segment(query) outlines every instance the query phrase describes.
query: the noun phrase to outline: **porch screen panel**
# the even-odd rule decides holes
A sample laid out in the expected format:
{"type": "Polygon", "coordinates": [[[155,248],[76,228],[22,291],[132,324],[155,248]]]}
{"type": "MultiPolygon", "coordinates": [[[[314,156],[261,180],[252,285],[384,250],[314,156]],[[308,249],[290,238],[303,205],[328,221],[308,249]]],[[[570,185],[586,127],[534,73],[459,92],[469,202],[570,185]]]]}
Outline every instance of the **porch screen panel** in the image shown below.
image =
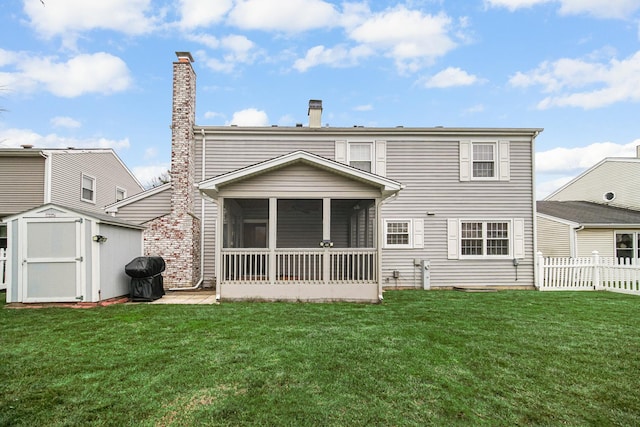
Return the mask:
{"type": "Polygon", "coordinates": [[[323,201],[320,199],[278,199],[277,228],[277,240],[276,244],[278,248],[317,248],[323,236],[323,201]]]}

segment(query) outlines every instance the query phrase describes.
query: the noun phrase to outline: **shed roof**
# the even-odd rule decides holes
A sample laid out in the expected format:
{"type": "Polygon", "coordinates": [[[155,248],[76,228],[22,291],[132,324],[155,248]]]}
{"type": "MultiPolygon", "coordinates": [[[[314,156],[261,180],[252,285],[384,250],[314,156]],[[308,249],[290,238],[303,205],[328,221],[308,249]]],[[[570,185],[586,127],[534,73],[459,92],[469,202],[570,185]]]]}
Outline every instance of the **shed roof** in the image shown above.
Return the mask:
{"type": "Polygon", "coordinates": [[[630,226],[640,226],[640,211],[616,207],[585,201],[545,201],[537,201],[537,211],[538,213],[570,221],[585,226],[630,226]]]}

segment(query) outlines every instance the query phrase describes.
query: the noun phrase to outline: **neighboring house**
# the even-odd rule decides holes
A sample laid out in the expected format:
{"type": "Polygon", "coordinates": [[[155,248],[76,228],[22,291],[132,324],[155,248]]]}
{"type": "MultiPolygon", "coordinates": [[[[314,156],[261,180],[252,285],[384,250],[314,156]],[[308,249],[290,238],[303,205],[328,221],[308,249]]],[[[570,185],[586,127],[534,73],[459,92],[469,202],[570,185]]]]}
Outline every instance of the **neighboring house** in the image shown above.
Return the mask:
{"type": "MultiPolygon", "coordinates": [[[[69,208],[98,213],[104,213],[104,206],[142,192],[144,188],[112,149],[39,149],[26,145],[18,149],[0,148],[0,220],[7,216],[22,212],[47,203],[54,203],[69,208]]],[[[6,225],[0,221],[0,248],[7,248],[6,225]]]]}
{"type": "Polygon", "coordinates": [[[636,260],[640,257],[640,189],[637,184],[640,180],[640,146],[636,158],[606,158],[577,177],[541,201],[537,203],[537,229],[538,249],[544,256],[565,257],[579,257],[590,256],[595,249],[604,257],[630,258],[636,260]]]}
{"type": "Polygon", "coordinates": [[[534,205],[533,166],[534,141],[541,129],[477,128],[370,128],[366,127],[336,128],[321,126],[322,101],[312,100],[309,104],[309,126],[279,127],[200,126],[195,124],[195,76],[190,53],[179,53],[174,68],[171,183],[108,206],[106,211],[119,218],[145,225],[145,253],[163,256],[167,262],[165,281],[168,287],[215,286],[220,299],[380,300],[383,287],[424,288],[447,287],[532,287],[534,283],[534,205]]]}

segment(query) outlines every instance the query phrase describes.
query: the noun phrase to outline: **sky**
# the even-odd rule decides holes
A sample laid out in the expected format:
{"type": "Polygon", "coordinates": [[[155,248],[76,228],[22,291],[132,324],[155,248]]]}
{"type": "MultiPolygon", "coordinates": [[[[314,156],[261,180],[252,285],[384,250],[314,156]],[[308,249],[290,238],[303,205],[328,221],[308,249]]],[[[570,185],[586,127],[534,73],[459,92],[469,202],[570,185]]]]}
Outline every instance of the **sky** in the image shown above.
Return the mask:
{"type": "Polygon", "coordinates": [[[536,141],[536,174],[537,198],[544,197],[605,157],[635,156],[640,140],[640,0],[417,0],[395,1],[255,0],[1,0],[0,5],[0,143],[0,147],[18,147],[24,143],[40,147],[113,148],[141,182],[148,183],[170,167],[172,67],[176,51],[191,51],[197,76],[197,125],[293,126],[308,123],[307,108],[309,99],[323,99],[323,126],[502,127],[545,128],[536,141]]]}

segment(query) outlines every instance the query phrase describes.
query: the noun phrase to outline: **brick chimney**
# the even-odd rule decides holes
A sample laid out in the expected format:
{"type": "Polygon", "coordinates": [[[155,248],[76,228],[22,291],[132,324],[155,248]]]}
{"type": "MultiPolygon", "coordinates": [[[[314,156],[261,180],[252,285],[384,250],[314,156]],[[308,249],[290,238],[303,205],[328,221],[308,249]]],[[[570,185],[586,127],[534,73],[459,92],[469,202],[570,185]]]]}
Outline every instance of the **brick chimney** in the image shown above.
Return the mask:
{"type": "Polygon", "coordinates": [[[310,100],[308,109],[309,123],[309,128],[321,128],[322,106],[322,100],[310,100]]]}
{"type": "Polygon", "coordinates": [[[166,270],[163,275],[165,288],[193,287],[200,280],[200,219],[194,214],[194,196],[195,168],[194,164],[195,148],[195,139],[194,135],[196,92],[196,76],[192,66],[193,58],[189,52],[176,52],[178,59],[173,65],[172,128],[171,172],[171,213],[149,223],[145,235],[145,254],[150,255],[160,255],[166,260],[166,270]]]}

